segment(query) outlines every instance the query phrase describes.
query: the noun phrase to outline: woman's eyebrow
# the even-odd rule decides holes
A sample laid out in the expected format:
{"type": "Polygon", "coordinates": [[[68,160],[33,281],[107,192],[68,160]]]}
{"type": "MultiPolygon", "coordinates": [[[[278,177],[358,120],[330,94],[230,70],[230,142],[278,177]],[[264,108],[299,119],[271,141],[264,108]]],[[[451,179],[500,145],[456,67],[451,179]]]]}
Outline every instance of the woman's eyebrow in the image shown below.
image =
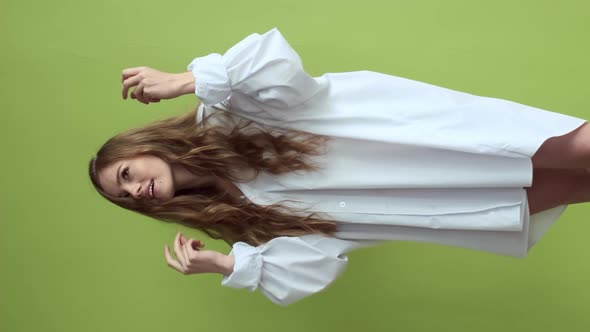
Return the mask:
{"type": "Polygon", "coordinates": [[[121,186],[119,185],[121,185],[119,176],[120,174],[120,172],[119,172],[122,165],[122,162],[117,169],[116,174],[116,181],[117,185],[121,186]]]}

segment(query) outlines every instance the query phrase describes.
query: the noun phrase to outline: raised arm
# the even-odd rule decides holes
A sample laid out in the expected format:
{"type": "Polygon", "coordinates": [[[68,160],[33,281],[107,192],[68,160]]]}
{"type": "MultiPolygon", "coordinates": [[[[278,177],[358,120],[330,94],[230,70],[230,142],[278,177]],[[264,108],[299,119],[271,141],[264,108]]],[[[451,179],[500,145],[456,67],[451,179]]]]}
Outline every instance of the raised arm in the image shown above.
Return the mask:
{"type": "Polygon", "coordinates": [[[347,252],[357,248],[374,245],[383,241],[375,240],[356,241],[339,239],[321,234],[310,234],[298,237],[277,237],[266,243],[256,247],[243,242],[236,242],[228,256],[216,251],[202,250],[205,245],[198,240],[184,238],[179,231],[174,241],[174,251],[178,260],[173,259],[166,245],[164,249],[166,260],[169,266],[183,274],[216,273],[222,274],[222,286],[234,288],[245,288],[252,292],[258,289],[275,304],[286,306],[305,297],[323,290],[331,284],[344,270],[348,261],[347,252]]]}
{"type": "Polygon", "coordinates": [[[223,54],[213,53],[193,59],[187,67],[188,71],[180,73],[168,73],[144,66],[124,69],[122,73],[123,96],[126,100],[128,91],[131,87],[136,86],[130,97],[146,104],[150,102],[158,102],[162,99],[171,99],[181,95],[194,93],[205,105],[214,105],[232,96],[232,101],[239,108],[245,111],[252,109],[287,109],[303,103],[313,97],[328,86],[327,80],[310,76],[303,68],[301,59],[276,27],[261,35],[257,33],[250,34],[229,49],[223,54]]]}

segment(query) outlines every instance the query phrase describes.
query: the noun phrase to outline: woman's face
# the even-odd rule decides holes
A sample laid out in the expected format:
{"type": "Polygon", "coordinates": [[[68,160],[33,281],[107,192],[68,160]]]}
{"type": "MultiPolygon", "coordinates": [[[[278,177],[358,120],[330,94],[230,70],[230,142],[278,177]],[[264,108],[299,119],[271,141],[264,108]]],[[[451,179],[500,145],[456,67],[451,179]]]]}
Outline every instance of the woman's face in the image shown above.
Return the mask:
{"type": "Polygon", "coordinates": [[[98,176],[100,184],[105,192],[114,196],[121,197],[132,196],[136,198],[153,199],[163,199],[173,197],[175,192],[172,170],[169,164],[159,157],[148,155],[139,156],[114,162],[99,172],[98,176]],[[153,181],[153,193],[149,190],[153,181]]]}

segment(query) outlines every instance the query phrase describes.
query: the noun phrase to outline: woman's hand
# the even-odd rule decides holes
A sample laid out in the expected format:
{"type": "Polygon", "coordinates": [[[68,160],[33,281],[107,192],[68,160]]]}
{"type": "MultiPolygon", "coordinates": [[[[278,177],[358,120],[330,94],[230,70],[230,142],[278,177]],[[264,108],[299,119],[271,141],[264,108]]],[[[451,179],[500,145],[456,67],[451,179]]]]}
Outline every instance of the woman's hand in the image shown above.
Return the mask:
{"type": "Polygon", "coordinates": [[[171,257],[167,244],[165,247],[165,255],[168,265],[178,271],[186,275],[201,273],[221,273],[221,269],[219,263],[225,255],[215,251],[207,250],[198,250],[205,246],[198,240],[191,239],[187,240],[179,231],[175,237],[174,246],[174,251],[178,259],[178,261],[171,257]]]}
{"type": "Polygon", "coordinates": [[[142,67],[129,68],[122,70],[122,91],[123,99],[127,99],[128,90],[133,86],[137,86],[131,94],[131,98],[139,101],[145,104],[152,102],[158,102],[162,99],[172,99],[184,94],[192,82],[194,87],[194,79],[191,72],[179,74],[162,72],[149,67],[142,66],[142,67]],[[190,77],[186,74],[191,74],[190,77]]]}

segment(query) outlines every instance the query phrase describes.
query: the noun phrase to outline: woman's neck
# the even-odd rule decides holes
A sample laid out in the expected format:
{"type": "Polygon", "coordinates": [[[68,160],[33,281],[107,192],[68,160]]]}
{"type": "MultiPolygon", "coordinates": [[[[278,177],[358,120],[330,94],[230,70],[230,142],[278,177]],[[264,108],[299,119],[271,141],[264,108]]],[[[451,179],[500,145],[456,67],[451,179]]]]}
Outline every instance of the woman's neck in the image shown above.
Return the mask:
{"type": "Polygon", "coordinates": [[[232,181],[216,177],[211,175],[207,176],[199,176],[189,172],[186,168],[181,165],[175,164],[172,168],[176,192],[186,193],[197,192],[202,188],[207,187],[213,187],[220,191],[224,192],[231,196],[234,199],[238,201],[242,198],[243,194],[239,188],[232,181]]]}
{"type": "Polygon", "coordinates": [[[174,187],[177,191],[185,190],[192,188],[198,188],[208,186],[218,186],[219,184],[216,177],[210,175],[202,176],[196,175],[190,172],[183,166],[178,164],[175,164],[171,166],[173,175],[174,187]]]}

